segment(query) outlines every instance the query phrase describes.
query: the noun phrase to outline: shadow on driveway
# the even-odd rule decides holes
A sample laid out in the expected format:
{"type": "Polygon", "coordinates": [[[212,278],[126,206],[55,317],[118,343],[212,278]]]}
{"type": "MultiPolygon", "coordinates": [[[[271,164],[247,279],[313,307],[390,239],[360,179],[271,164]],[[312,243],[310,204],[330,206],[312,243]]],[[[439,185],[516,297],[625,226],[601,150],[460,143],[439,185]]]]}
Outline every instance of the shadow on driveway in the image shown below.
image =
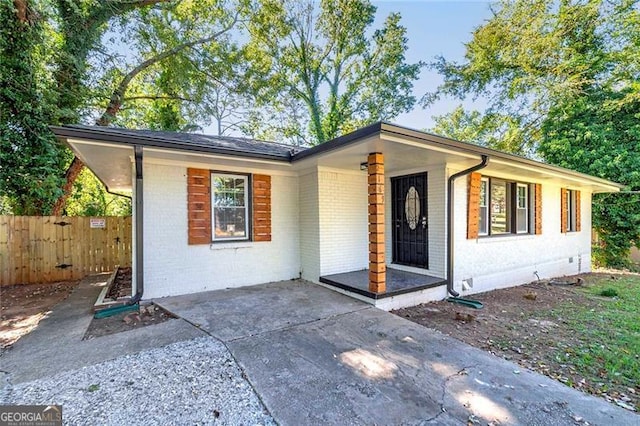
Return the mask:
{"type": "Polygon", "coordinates": [[[640,417],[597,398],[572,389],[541,375],[521,369],[517,365],[484,352],[437,332],[319,286],[298,280],[243,288],[156,299],[156,303],[225,343],[276,420],[282,424],[465,424],[469,422],[538,425],[594,424],[640,424],[640,417]]]}

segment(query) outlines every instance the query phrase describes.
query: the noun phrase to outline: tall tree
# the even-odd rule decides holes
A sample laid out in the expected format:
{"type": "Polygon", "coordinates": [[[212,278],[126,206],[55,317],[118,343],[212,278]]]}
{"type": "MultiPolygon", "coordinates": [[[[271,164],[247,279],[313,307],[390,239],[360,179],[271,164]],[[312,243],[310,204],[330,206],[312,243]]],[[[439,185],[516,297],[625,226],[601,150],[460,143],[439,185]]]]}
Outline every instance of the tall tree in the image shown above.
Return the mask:
{"type": "Polygon", "coordinates": [[[461,99],[482,96],[488,99],[487,114],[496,129],[505,125],[505,121],[514,120],[520,123],[518,127],[520,142],[514,145],[522,147],[522,154],[534,151],[540,139],[540,128],[549,108],[561,99],[579,95],[592,83],[606,74],[608,67],[604,53],[606,41],[602,32],[608,25],[613,11],[601,0],[581,2],[546,0],[501,0],[493,11],[493,15],[486,23],[475,30],[471,41],[466,44],[465,60],[460,63],[450,61],[441,56],[430,66],[443,76],[444,82],[435,93],[427,94],[422,101],[426,107],[441,96],[450,96],[461,99]]]}
{"type": "MultiPolygon", "coordinates": [[[[207,94],[212,74],[224,81],[222,69],[228,76],[238,54],[234,49],[224,50],[231,45],[226,35],[234,25],[239,14],[245,12],[248,0],[185,0],[180,2],[164,0],[30,0],[42,13],[34,14],[40,18],[37,33],[47,30],[47,37],[27,37],[34,45],[23,54],[32,54],[33,73],[23,75],[32,80],[39,93],[38,107],[47,115],[20,118],[39,121],[40,146],[52,155],[32,155],[37,143],[31,138],[13,146],[16,157],[9,160],[26,162],[31,166],[24,168],[24,175],[33,180],[42,180],[43,175],[59,186],[45,192],[46,185],[36,185],[34,190],[26,187],[27,180],[13,179],[14,193],[5,192],[15,203],[15,212],[24,211],[27,204],[41,207],[28,209],[39,214],[62,214],[67,198],[77,186],[73,184],[84,168],[81,160],[72,157],[67,149],[59,145],[47,129],[46,124],[73,124],[85,121],[95,113],[95,104],[104,105],[104,111],[99,114],[98,125],[108,125],[126,102],[130,110],[144,101],[153,114],[138,113],[146,122],[145,127],[159,127],[165,129],[183,129],[189,126],[187,115],[203,120],[205,107],[198,107],[207,94]],[[122,54],[119,47],[105,43],[104,36],[114,23],[121,24],[131,38],[123,43],[131,48],[129,52],[122,54]],[[131,93],[132,84],[141,91],[131,93]],[[64,173],[64,162],[72,160],[64,173]],[[100,62],[100,56],[110,59],[100,62]],[[55,157],[55,165],[48,160],[55,157]],[[44,174],[39,166],[47,169],[44,174]]],[[[29,0],[15,2],[24,6],[25,16],[29,10],[29,0]]],[[[11,68],[3,67],[3,76],[12,74],[11,68]]],[[[10,33],[3,41],[12,40],[10,33]]]]}
{"type": "Polygon", "coordinates": [[[608,178],[628,186],[626,193],[596,195],[592,217],[604,246],[596,248],[596,261],[600,264],[619,267],[627,265],[630,246],[635,245],[640,247],[640,197],[637,193],[640,189],[640,98],[633,98],[631,89],[621,91],[593,90],[578,98],[568,99],[552,108],[543,126],[543,136],[539,152],[549,162],[594,175],[608,178]]]}
{"type": "Polygon", "coordinates": [[[407,48],[406,30],[400,23],[400,15],[395,13],[388,16],[381,28],[371,31],[376,9],[368,0],[323,0],[318,4],[309,0],[301,2],[264,0],[248,27],[251,38],[253,56],[269,82],[255,92],[258,105],[266,107],[265,111],[254,111],[252,124],[245,128],[259,136],[266,134],[273,138],[277,134],[310,144],[322,143],[369,122],[393,118],[401,113],[411,110],[416,100],[412,93],[413,83],[418,77],[422,63],[410,64],[406,62],[405,55],[407,48]],[[300,106],[307,112],[301,114],[300,106]]]}
{"type": "Polygon", "coordinates": [[[79,122],[89,96],[86,85],[89,55],[100,46],[101,39],[108,27],[109,22],[115,17],[123,17],[128,13],[142,8],[146,8],[165,3],[171,3],[171,0],[55,0],[55,5],[61,41],[54,74],[55,81],[59,89],[57,103],[59,117],[57,124],[69,124],[79,122]]]}
{"type": "Polygon", "coordinates": [[[31,215],[49,211],[52,202],[60,192],[60,183],[59,172],[65,162],[63,152],[56,147],[56,142],[48,130],[47,122],[50,117],[47,112],[48,107],[46,94],[41,85],[42,71],[38,56],[42,53],[38,50],[45,35],[43,20],[44,11],[40,2],[24,0],[0,1],[0,191],[15,214],[31,215]]]}
{"type": "MultiPolygon", "coordinates": [[[[47,214],[51,212],[55,201],[62,194],[64,167],[71,157],[67,149],[59,145],[47,128],[47,124],[67,124],[79,122],[85,113],[87,105],[87,66],[89,53],[100,48],[100,40],[110,19],[126,15],[130,11],[169,2],[169,0],[8,0],[2,2],[2,23],[2,55],[0,69],[4,94],[0,99],[3,153],[2,164],[2,195],[8,199],[14,213],[47,214]]],[[[80,170],[72,167],[66,177],[74,177],[80,170]]],[[[71,163],[81,167],[80,161],[71,163]]]]}
{"type": "MultiPolygon", "coordinates": [[[[636,127],[640,112],[640,10],[638,0],[603,1],[503,0],[498,5],[491,18],[474,32],[472,40],[466,46],[465,60],[459,64],[439,57],[432,66],[443,75],[444,81],[437,93],[427,95],[423,100],[427,105],[439,96],[468,97],[486,96],[490,103],[484,116],[466,114],[474,120],[445,117],[440,122],[451,131],[474,134],[485,140],[493,138],[498,140],[506,122],[515,124],[511,138],[524,154],[535,153],[549,162],[626,184],[632,190],[638,190],[637,173],[640,137],[636,127]],[[487,137],[487,128],[496,133],[487,137]]],[[[637,199],[631,194],[594,197],[594,224],[605,244],[599,259],[610,265],[620,265],[631,244],[637,244],[640,227],[637,215],[631,209],[637,199]]]]}

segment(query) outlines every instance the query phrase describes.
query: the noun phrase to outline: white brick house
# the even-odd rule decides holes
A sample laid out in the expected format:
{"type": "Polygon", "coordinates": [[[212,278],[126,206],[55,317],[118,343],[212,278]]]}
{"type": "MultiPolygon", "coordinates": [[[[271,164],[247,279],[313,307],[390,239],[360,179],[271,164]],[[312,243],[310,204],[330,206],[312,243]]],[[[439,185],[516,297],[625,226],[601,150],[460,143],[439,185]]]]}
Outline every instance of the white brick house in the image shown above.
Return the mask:
{"type": "Polygon", "coordinates": [[[313,148],[301,149],[279,144],[232,137],[80,126],[54,127],[54,131],[111,190],[132,192],[134,203],[134,278],[137,298],[151,298],[257,284],[301,277],[388,309],[444,298],[449,294],[467,294],[525,283],[537,279],[590,271],[591,194],[618,191],[619,184],[576,172],[473,145],[385,123],[378,123],[313,148]]]}

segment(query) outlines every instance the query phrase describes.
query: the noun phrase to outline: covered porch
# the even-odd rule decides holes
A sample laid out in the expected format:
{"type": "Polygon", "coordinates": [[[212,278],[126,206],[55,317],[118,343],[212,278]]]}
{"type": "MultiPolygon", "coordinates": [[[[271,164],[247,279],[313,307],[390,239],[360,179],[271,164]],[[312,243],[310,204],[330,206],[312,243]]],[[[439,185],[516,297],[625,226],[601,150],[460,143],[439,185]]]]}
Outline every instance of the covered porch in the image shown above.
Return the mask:
{"type": "Polygon", "coordinates": [[[435,136],[417,133],[408,135],[371,130],[372,134],[332,141],[315,148],[316,156],[300,152],[295,167],[300,169],[301,277],[380,307],[393,309],[445,298],[447,294],[447,178],[452,171],[464,170],[479,163],[479,154],[457,150],[435,136]]]}
{"type": "Polygon", "coordinates": [[[379,151],[364,153],[360,150],[359,174],[333,169],[328,171],[320,170],[318,182],[321,190],[325,187],[343,189],[342,179],[360,182],[347,197],[334,190],[331,194],[329,220],[320,220],[327,250],[321,250],[321,266],[317,280],[325,286],[380,307],[393,308],[446,297],[445,260],[445,203],[446,157],[415,146],[404,152],[395,142],[383,141],[379,151]],[[415,163],[407,164],[407,158],[411,158],[415,163]],[[337,239],[343,244],[334,244],[337,239]]]}

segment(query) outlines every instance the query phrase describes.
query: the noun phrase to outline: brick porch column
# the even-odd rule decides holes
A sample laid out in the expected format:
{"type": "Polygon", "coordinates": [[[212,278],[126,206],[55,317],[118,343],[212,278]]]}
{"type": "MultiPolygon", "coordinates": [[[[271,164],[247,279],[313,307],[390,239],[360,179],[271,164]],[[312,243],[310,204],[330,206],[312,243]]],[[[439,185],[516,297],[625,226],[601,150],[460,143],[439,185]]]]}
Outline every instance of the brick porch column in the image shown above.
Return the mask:
{"type": "Polygon", "coordinates": [[[371,153],[368,157],[368,206],[369,254],[369,291],[376,293],[384,293],[386,289],[385,243],[384,232],[384,158],[382,153],[371,153]]]}

